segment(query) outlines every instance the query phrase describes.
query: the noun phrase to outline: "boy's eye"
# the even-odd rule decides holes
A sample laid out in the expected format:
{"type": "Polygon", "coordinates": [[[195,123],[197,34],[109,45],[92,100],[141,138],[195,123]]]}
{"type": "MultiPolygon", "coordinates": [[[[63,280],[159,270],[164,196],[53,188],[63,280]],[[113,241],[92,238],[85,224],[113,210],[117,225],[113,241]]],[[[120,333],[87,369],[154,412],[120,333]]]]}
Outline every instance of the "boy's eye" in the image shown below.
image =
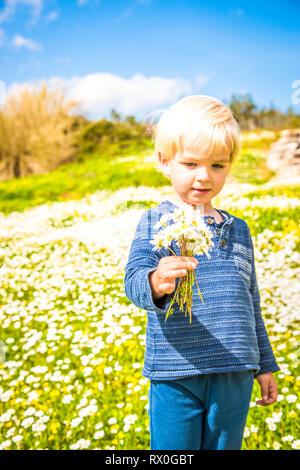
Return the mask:
{"type": "MultiPolygon", "coordinates": [[[[195,163],[185,163],[183,164],[189,167],[192,167],[194,165],[198,165],[195,163]]],[[[216,166],[220,168],[223,168],[223,165],[217,164],[212,165],[215,167],[216,166]]]]}

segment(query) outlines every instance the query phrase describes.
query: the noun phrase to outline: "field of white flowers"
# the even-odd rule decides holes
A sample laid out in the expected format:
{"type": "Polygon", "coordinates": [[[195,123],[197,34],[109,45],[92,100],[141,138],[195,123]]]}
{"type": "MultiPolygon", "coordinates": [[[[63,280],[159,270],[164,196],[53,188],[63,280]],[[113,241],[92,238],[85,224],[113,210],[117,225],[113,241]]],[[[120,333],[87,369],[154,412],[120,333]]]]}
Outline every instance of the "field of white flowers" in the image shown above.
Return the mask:
{"type": "MultiPolygon", "coordinates": [[[[113,193],[99,191],[80,200],[48,204],[0,217],[0,304],[2,363],[0,367],[0,449],[149,449],[148,408],[148,380],[141,376],[145,343],[146,313],[129,302],[124,293],[123,278],[131,242],[138,221],[144,211],[165,198],[170,192],[169,188],[130,187],[113,193]]],[[[255,245],[256,266],[263,314],[274,352],[282,370],[276,374],[279,390],[278,402],[269,407],[258,407],[254,401],[260,397],[259,386],[255,384],[244,437],[243,449],[300,449],[299,420],[299,304],[300,254],[295,248],[299,238],[298,220],[281,218],[281,211],[299,207],[299,201],[289,192],[280,196],[267,196],[248,197],[248,193],[257,189],[252,185],[227,186],[214,201],[214,206],[244,218],[249,224],[255,245]],[[277,215],[266,227],[263,221],[267,210],[277,215]]]]}

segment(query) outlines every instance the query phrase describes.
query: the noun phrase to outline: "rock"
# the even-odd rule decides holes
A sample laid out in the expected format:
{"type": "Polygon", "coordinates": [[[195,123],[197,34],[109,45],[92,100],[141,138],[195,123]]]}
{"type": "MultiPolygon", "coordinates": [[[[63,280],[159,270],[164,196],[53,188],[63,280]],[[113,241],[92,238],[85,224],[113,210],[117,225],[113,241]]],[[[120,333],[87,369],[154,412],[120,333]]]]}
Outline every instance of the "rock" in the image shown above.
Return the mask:
{"type": "Polygon", "coordinates": [[[285,130],[281,132],[281,138],[271,145],[267,158],[267,166],[272,170],[276,172],[278,177],[300,176],[300,130],[285,130]]]}

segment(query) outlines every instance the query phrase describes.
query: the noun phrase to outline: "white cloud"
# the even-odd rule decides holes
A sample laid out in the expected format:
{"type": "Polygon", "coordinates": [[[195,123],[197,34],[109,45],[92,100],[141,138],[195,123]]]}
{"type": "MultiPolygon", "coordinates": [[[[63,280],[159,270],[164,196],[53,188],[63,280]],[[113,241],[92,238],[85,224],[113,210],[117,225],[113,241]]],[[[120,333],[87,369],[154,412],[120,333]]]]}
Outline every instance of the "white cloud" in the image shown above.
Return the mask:
{"type": "Polygon", "coordinates": [[[45,20],[48,22],[54,21],[58,18],[60,11],[61,10],[55,10],[50,12],[46,15],[45,20]]]}
{"type": "Polygon", "coordinates": [[[146,77],[141,74],[137,74],[128,79],[106,73],[98,73],[100,74],[88,75],[82,78],[75,77],[66,83],[66,88],[67,94],[71,99],[82,100],[81,111],[85,114],[97,115],[106,114],[113,108],[124,114],[135,114],[139,115],[153,111],[162,106],[174,101],[183,94],[187,94],[190,90],[190,86],[187,81],[180,79],[170,79],[159,77],[146,77]]]}
{"type": "Polygon", "coordinates": [[[33,19],[35,19],[39,16],[43,6],[43,0],[5,0],[4,3],[4,7],[0,12],[0,23],[8,19],[12,16],[14,16],[17,9],[19,5],[24,4],[22,5],[27,5],[31,8],[31,12],[33,19]]]}
{"type": "Polygon", "coordinates": [[[43,49],[41,45],[31,39],[27,38],[25,38],[22,36],[18,34],[17,33],[12,41],[12,44],[17,47],[20,48],[20,47],[24,47],[30,50],[35,51],[39,51],[43,49]]]}
{"type": "MultiPolygon", "coordinates": [[[[209,81],[209,77],[206,76],[201,74],[197,74],[194,80],[195,86],[197,88],[201,88],[203,85],[209,81]]],[[[215,72],[212,72],[211,75],[211,77],[215,75],[215,72]]]]}
{"type": "Polygon", "coordinates": [[[53,77],[46,81],[28,82],[19,84],[15,83],[9,87],[8,94],[15,93],[24,88],[34,90],[38,90],[45,82],[49,89],[59,88],[65,91],[66,100],[71,100],[82,101],[76,111],[92,119],[97,119],[109,115],[112,108],[125,115],[134,115],[140,118],[144,119],[147,114],[157,111],[173,103],[182,97],[193,93],[192,85],[188,80],[177,78],[167,78],[156,76],[147,77],[141,74],[137,74],[130,78],[126,78],[106,73],[98,73],[79,77],[74,77],[68,80],[58,77],[53,77]]]}

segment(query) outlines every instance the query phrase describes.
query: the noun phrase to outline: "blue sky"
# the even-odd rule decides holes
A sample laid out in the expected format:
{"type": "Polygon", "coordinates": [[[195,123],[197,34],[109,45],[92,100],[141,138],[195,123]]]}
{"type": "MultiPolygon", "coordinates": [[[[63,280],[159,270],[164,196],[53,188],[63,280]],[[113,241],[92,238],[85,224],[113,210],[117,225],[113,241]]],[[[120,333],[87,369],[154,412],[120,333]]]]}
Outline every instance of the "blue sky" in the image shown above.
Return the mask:
{"type": "Polygon", "coordinates": [[[300,79],[300,4],[299,0],[247,1],[225,1],[102,0],[0,0],[0,78],[11,93],[22,87],[38,86],[42,81],[46,81],[49,87],[60,86],[70,99],[77,99],[81,102],[80,109],[87,117],[99,118],[107,114],[113,106],[122,113],[143,117],[147,113],[164,108],[185,95],[198,93],[214,96],[222,100],[228,100],[233,93],[251,93],[254,101],[260,107],[267,107],[272,103],[283,112],[290,106],[300,114],[300,104],[292,104],[292,82],[300,79]]]}

